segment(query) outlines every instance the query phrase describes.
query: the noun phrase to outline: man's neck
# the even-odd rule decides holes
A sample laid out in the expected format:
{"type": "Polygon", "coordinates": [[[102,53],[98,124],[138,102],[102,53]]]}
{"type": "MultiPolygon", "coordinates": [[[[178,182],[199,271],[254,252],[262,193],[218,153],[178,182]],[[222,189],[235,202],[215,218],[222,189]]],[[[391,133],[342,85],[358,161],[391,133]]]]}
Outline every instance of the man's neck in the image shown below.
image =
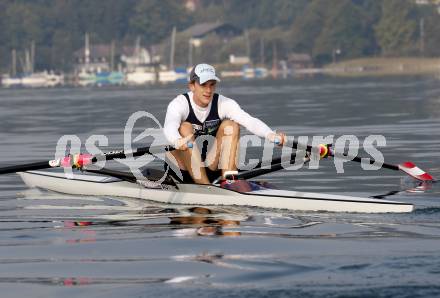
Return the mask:
{"type": "Polygon", "coordinates": [[[203,108],[207,108],[212,101],[211,101],[207,104],[205,105],[199,100],[194,96],[194,92],[193,94],[193,97],[192,98],[194,103],[199,107],[203,108]]]}

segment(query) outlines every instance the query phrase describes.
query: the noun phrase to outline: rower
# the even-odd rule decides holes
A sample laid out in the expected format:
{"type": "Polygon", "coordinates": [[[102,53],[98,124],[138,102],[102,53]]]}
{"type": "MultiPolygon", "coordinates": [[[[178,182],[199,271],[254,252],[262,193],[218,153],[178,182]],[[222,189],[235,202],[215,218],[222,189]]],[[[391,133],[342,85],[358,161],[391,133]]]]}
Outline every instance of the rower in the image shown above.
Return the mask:
{"type": "Polygon", "coordinates": [[[232,173],[237,173],[236,160],[240,134],[240,125],[259,137],[265,138],[281,146],[286,142],[285,134],[275,132],[259,119],[251,116],[241,108],[236,101],[215,92],[217,84],[220,80],[217,76],[213,66],[206,64],[198,64],[192,68],[189,77],[188,92],[177,96],[168,105],[164,126],[164,134],[169,143],[177,149],[168,153],[173,155],[177,164],[170,168],[179,168],[183,177],[183,182],[189,183],[208,184],[221,175],[225,176],[232,173]],[[203,136],[211,136],[216,139],[216,146],[212,146],[208,152],[205,145],[200,150],[196,144],[196,140],[203,136]],[[205,161],[210,162],[205,167],[205,161]]]}

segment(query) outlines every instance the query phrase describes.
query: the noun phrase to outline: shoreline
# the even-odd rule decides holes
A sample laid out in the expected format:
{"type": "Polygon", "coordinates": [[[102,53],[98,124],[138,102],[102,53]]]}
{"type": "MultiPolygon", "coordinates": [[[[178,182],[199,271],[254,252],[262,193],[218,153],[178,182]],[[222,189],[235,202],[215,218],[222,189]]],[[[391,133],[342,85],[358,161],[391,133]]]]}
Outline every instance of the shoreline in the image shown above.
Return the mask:
{"type": "Polygon", "coordinates": [[[328,75],[335,76],[385,76],[408,75],[440,75],[440,58],[422,58],[405,57],[401,58],[363,58],[343,61],[333,64],[329,64],[323,67],[323,72],[328,75]]]}

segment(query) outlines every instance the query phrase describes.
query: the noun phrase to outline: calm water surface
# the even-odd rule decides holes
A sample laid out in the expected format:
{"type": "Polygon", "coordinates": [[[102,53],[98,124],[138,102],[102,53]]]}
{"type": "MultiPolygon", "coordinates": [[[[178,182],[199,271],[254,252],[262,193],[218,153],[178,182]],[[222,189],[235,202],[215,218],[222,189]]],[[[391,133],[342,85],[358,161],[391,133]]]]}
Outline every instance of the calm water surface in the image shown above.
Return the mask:
{"type": "MultiPolygon", "coordinates": [[[[337,174],[332,160],[324,160],[318,170],[284,171],[260,177],[282,188],[363,196],[396,193],[386,199],[415,203],[416,211],[410,214],[357,214],[296,212],[232,207],[201,209],[110,197],[76,197],[27,188],[16,175],[0,175],[0,281],[1,297],[162,297],[196,295],[200,297],[269,297],[309,296],[433,297],[440,295],[440,189],[438,184],[420,185],[400,173],[387,170],[363,171],[358,163],[346,163],[344,174],[337,174]]],[[[363,79],[315,79],[234,83],[222,82],[220,92],[237,100],[245,110],[263,120],[272,127],[293,136],[306,135],[355,135],[362,141],[367,135],[380,134],[386,136],[387,146],[380,149],[388,163],[411,161],[440,178],[440,81],[430,78],[363,79]]],[[[133,112],[144,110],[153,114],[163,123],[166,106],[175,95],[184,91],[183,84],[139,89],[80,89],[0,90],[0,165],[52,159],[58,139],[64,135],[77,135],[83,143],[91,135],[106,135],[109,145],[102,150],[122,148],[125,122],[133,112]]],[[[250,153],[258,157],[258,150],[252,147],[250,153]]],[[[108,166],[123,167],[115,163],[108,166]]]]}

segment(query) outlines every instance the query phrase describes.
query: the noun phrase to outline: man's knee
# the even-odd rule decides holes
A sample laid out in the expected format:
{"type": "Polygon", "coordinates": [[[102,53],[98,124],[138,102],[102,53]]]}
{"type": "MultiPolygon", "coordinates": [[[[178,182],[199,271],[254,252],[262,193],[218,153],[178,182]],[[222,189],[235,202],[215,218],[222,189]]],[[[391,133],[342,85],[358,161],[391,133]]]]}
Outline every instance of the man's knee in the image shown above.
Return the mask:
{"type": "Polygon", "coordinates": [[[222,134],[226,135],[230,135],[237,136],[240,134],[240,128],[239,124],[232,120],[223,120],[220,127],[222,134]]]}
{"type": "Polygon", "coordinates": [[[184,137],[189,136],[194,134],[194,130],[192,124],[188,122],[182,122],[179,128],[179,131],[180,135],[184,137]]]}

